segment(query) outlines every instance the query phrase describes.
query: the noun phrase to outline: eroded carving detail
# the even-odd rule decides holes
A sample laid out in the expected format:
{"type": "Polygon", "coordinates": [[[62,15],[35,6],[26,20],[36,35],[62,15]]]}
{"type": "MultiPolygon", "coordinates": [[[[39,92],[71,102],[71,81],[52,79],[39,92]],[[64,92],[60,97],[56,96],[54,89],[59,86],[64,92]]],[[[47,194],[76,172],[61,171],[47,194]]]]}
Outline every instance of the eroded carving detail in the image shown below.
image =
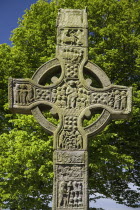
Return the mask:
{"type": "Polygon", "coordinates": [[[79,64],[75,64],[71,65],[69,64],[65,64],[66,77],[69,78],[78,78],[78,70],[79,64]]]}
{"type": "Polygon", "coordinates": [[[36,88],[35,90],[36,100],[44,100],[51,101],[51,94],[50,90],[48,90],[36,88]]]}
{"type": "Polygon", "coordinates": [[[57,98],[57,90],[56,89],[52,89],[51,100],[52,103],[55,103],[57,98]]]}
{"type": "Polygon", "coordinates": [[[121,91],[120,96],[121,94],[121,98],[120,109],[124,110],[125,108],[126,110],[127,104],[127,92],[125,91],[121,91]]]}
{"type": "Polygon", "coordinates": [[[83,44],[83,42],[84,38],[83,40],[84,34],[83,29],[77,29],[71,28],[73,29],[61,29],[60,31],[60,35],[58,39],[58,44],[63,45],[67,45],[82,46],[83,44]]]}
{"type": "Polygon", "coordinates": [[[72,108],[80,109],[85,107],[89,105],[90,105],[90,91],[86,90],[81,84],[79,81],[71,80],[69,81],[60,87],[57,88],[57,91],[56,98],[57,96],[56,105],[62,108],[66,108],[65,107],[69,109],[74,109],[72,108]]]}
{"type": "Polygon", "coordinates": [[[111,91],[99,92],[95,92],[91,93],[91,104],[100,104],[107,105],[107,106],[115,109],[116,110],[122,110],[126,109],[127,105],[127,90],[123,90],[113,89],[111,91]]]}
{"type": "Polygon", "coordinates": [[[78,164],[85,163],[85,159],[86,155],[85,157],[85,152],[79,151],[73,152],[72,150],[71,152],[67,151],[68,152],[64,151],[63,152],[61,151],[60,153],[60,151],[56,153],[56,163],[67,164],[77,163],[78,164]]]}
{"type": "Polygon", "coordinates": [[[73,47],[67,48],[69,47],[65,47],[61,49],[60,54],[61,52],[61,57],[66,61],[64,62],[72,64],[79,63],[82,61],[84,55],[84,51],[80,48],[81,49],[77,48],[79,49],[73,47]]]}
{"type": "Polygon", "coordinates": [[[59,136],[58,147],[58,148],[70,150],[73,149],[82,149],[83,147],[83,139],[79,131],[70,129],[70,127],[73,125],[70,125],[68,130],[62,130],[59,136]]]}
{"type": "Polygon", "coordinates": [[[84,177],[84,172],[83,174],[84,167],[82,166],[78,166],[74,165],[76,166],[62,165],[58,165],[57,168],[57,173],[59,177],[60,180],[68,180],[75,179],[73,180],[78,179],[80,179],[84,177]]]}
{"type": "Polygon", "coordinates": [[[33,87],[29,84],[19,84],[17,82],[13,88],[14,98],[14,104],[25,105],[27,105],[34,100],[34,91],[33,87]]]}
{"type": "Polygon", "coordinates": [[[83,183],[79,181],[63,181],[65,180],[58,182],[58,207],[63,208],[67,208],[65,207],[69,208],[82,207],[83,205],[83,183]]]}

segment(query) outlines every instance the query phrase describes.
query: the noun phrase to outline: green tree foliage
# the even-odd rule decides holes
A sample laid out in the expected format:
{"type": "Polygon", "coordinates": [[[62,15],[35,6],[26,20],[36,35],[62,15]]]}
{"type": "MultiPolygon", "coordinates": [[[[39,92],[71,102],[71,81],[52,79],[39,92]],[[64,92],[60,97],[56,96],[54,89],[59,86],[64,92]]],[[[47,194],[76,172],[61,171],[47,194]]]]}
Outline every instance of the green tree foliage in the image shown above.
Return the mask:
{"type": "MultiPolygon", "coordinates": [[[[52,165],[53,140],[38,124],[32,116],[20,115],[12,115],[8,109],[7,90],[8,77],[23,78],[31,77],[37,68],[45,62],[55,57],[55,53],[56,33],[55,24],[57,13],[59,8],[75,8],[82,9],[88,7],[89,35],[89,59],[101,67],[106,73],[114,84],[133,86],[133,114],[130,120],[122,121],[113,121],[103,132],[89,140],[89,188],[90,194],[99,193],[108,198],[112,198],[117,202],[133,207],[138,207],[138,192],[130,188],[129,183],[139,186],[139,152],[140,148],[139,144],[140,130],[140,73],[139,69],[140,65],[140,1],[132,0],[71,0],[59,0],[49,3],[44,0],[39,0],[28,9],[19,21],[19,26],[11,34],[12,48],[6,44],[0,45],[0,120],[0,150],[1,154],[0,159],[0,179],[1,183],[0,192],[0,206],[15,209],[22,209],[23,206],[27,209],[49,209],[48,204],[51,199],[52,189],[53,169],[52,165]]],[[[57,122],[48,112],[46,115],[55,125],[57,122]]],[[[92,120],[84,121],[85,125],[89,125],[92,120]]]]}

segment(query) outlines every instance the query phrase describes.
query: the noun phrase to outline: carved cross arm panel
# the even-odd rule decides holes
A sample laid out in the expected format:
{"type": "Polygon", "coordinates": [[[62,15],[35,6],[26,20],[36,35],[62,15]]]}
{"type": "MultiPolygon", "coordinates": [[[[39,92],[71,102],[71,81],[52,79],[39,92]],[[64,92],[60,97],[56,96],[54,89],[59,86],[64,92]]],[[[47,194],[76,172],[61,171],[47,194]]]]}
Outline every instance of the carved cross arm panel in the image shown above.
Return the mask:
{"type": "Polygon", "coordinates": [[[32,80],[30,79],[16,79],[10,78],[9,81],[9,105],[12,112],[26,114],[31,114],[31,109],[35,108],[34,107],[42,104],[42,108],[44,104],[45,105],[53,106],[53,105],[56,100],[56,88],[51,86],[47,87],[37,84],[32,80]]]}
{"type": "Polygon", "coordinates": [[[81,93],[81,101],[86,102],[86,107],[88,107],[90,109],[102,108],[107,110],[111,113],[112,117],[112,119],[124,119],[129,117],[127,116],[131,113],[132,93],[132,88],[130,87],[114,85],[110,85],[109,87],[105,88],[94,88],[90,87],[84,90],[85,89],[79,89],[79,90],[81,93]]]}

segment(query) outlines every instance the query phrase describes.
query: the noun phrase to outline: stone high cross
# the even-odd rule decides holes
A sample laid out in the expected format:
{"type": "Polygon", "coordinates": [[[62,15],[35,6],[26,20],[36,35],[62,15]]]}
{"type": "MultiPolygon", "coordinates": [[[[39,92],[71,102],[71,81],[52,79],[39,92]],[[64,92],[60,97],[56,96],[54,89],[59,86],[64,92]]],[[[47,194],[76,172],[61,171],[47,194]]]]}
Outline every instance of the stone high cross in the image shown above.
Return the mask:
{"type": "Polygon", "coordinates": [[[56,58],[44,64],[36,71],[31,79],[9,79],[9,100],[11,109],[14,113],[31,114],[31,112],[43,128],[54,135],[54,155],[53,159],[54,163],[53,203],[53,210],[88,210],[88,136],[94,135],[101,131],[112,119],[125,119],[131,113],[131,108],[132,88],[123,86],[112,85],[106,74],[97,66],[89,61],[88,60],[88,27],[86,10],[60,9],[59,12],[57,22],[57,37],[56,58]],[[56,126],[49,122],[43,115],[42,110],[45,110],[48,106],[52,108],[52,113],[58,113],[60,123],[56,126]],[[89,116],[98,109],[102,110],[100,115],[97,120],[93,122],[90,126],[84,127],[82,125],[82,121],[84,118],[89,116]],[[90,74],[101,83],[101,88],[91,87],[92,80],[84,78],[83,69],[90,74]],[[45,86],[48,76],[52,72],[58,72],[61,68],[61,74],[59,78],[55,76],[51,78],[52,84],[48,86],[45,86]]]}

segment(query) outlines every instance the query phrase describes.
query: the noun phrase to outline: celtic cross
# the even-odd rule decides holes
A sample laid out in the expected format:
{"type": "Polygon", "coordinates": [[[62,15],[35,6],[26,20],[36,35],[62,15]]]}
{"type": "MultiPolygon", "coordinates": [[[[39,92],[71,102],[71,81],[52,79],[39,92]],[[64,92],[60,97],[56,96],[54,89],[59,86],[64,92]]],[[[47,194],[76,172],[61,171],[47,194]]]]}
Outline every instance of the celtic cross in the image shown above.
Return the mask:
{"type": "Polygon", "coordinates": [[[9,79],[9,101],[11,110],[16,113],[28,114],[32,114],[46,131],[51,132],[54,136],[54,153],[53,157],[54,165],[53,202],[53,210],[60,210],[64,209],[75,210],[88,210],[88,136],[94,135],[101,131],[112,119],[125,119],[131,113],[131,106],[132,88],[123,86],[112,85],[106,74],[97,66],[89,61],[88,60],[88,27],[86,10],[60,9],[57,20],[57,37],[56,58],[44,64],[36,71],[31,79],[9,79]],[[56,126],[47,120],[43,114],[42,111],[47,109],[48,106],[52,108],[52,114],[58,113],[60,123],[56,126]],[[82,122],[85,116],[88,117],[100,109],[102,110],[99,117],[90,125],[84,128],[82,122]],[[83,70],[90,73],[101,84],[101,88],[92,87],[92,80],[84,78],[83,70]],[[46,85],[48,77],[53,73],[58,72],[60,69],[61,73],[59,79],[55,76],[51,78],[52,83],[50,85],[46,85]]]}

